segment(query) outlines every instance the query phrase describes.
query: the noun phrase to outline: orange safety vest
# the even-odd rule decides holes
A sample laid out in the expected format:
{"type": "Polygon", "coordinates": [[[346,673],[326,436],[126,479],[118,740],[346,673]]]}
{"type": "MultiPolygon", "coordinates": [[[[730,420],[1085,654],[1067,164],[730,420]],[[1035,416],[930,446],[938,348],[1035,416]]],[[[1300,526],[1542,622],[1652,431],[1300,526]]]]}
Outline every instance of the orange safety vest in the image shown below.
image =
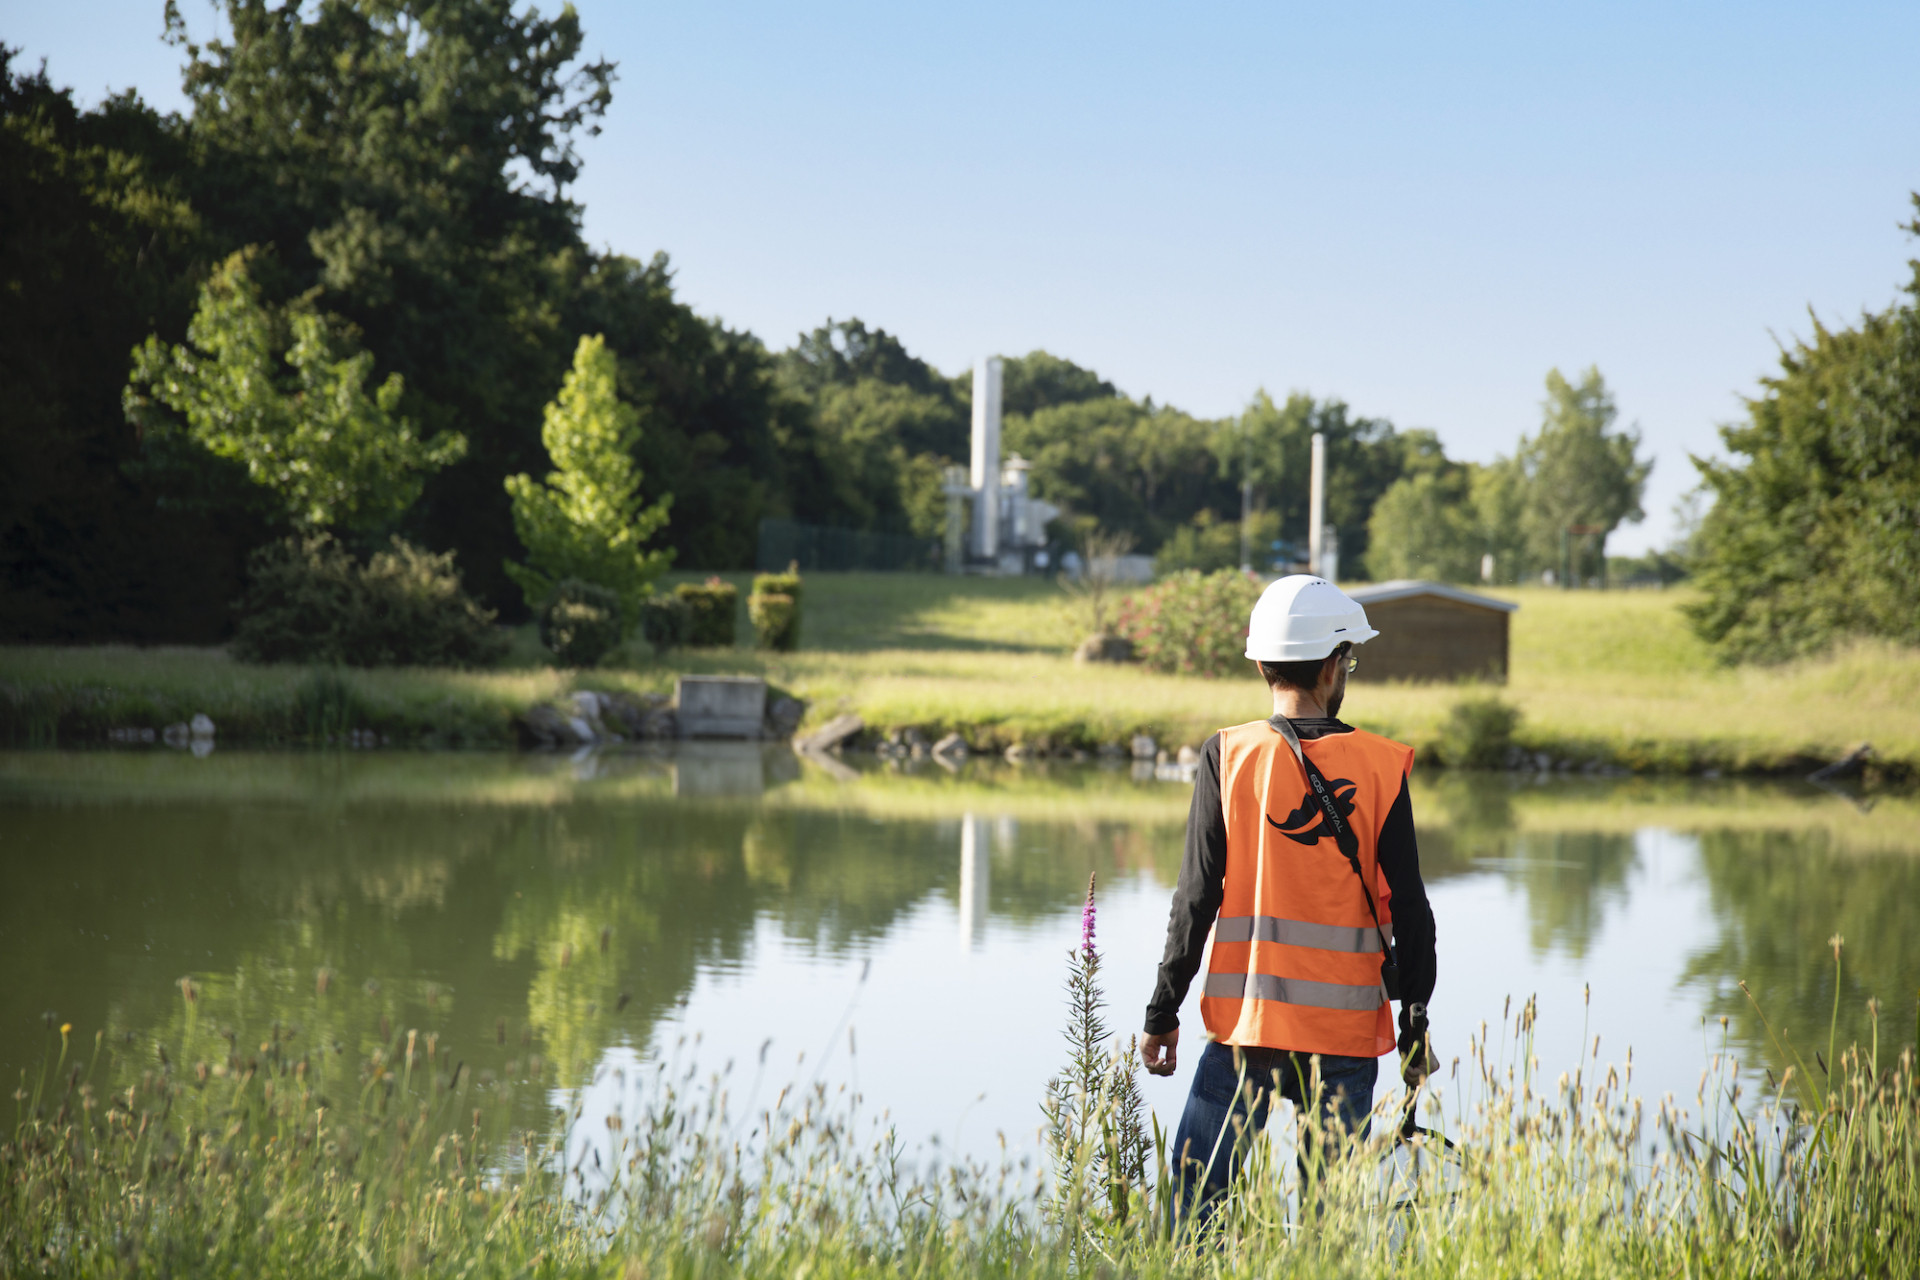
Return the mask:
{"type": "MultiPolygon", "coordinates": [[[[1220,731],[1220,775],[1226,837],[1225,886],[1201,1002],[1203,1021],[1214,1038],[1229,1044],[1358,1057],[1380,1056],[1396,1048],[1390,1007],[1379,977],[1383,951],[1358,878],[1341,852],[1296,758],[1280,733],[1264,720],[1220,731]]],[[[1376,862],[1378,833],[1413,764],[1412,747],[1359,730],[1301,742],[1357,836],[1360,867],[1369,880],[1382,929],[1391,940],[1390,890],[1376,862]]]]}

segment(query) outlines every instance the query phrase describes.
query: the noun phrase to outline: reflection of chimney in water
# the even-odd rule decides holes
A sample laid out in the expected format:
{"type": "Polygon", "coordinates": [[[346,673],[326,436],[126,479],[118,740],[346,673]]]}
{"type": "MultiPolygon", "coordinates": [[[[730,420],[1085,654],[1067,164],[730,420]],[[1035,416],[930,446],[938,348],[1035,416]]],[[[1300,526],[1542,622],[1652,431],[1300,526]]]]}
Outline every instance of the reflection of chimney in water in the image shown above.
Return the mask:
{"type": "Polygon", "coordinates": [[[962,949],[976,948],[983,942],[989,907],[990,867],[990,846],[987,820],[968,813],[963,817],[961,828],[961,855],[959,901],[959,933],[962,949]]]}

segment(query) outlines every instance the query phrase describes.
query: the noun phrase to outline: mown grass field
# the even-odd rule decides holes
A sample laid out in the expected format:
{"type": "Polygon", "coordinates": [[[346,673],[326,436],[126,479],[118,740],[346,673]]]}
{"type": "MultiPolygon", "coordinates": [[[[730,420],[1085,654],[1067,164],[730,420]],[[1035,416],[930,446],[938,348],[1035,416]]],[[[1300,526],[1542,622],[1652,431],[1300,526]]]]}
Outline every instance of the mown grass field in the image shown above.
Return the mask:
{"type": "MultiPolygon", "coordinates": [[[[1048,580],[820,573],[806,582],[801,652],[777,655],[752,650],[742,607],[741,647],[650,656],[637,644],[593,672],[546,668],[528,628],[517,635],[512,668],[496,672],[381,671],[345,673],[367,723],[403,743],[496,746],[510,741],[514,712],[577,687],[665,691],[680,673],[753,673],[808,700],[811,723],[851,709],[875,726],[959,730],[977,745],[1090,746],[1145,731],[1169,747],[1198,742],[1215,728],[1265,715],[1268,701],[1259,681],[1166,677],[1139,669],[1074,665],[1068,654],[1081,633],[1070,600],[1048,580]]],[[[1464,697],[1498,694],[1521,709],[1520,745],[1576,764],[1597,763],[1650,772],[1799,770],[1868,741],[1896,776],[1920,770],[1920,652],[1864,641],[1826,657],[1780,667],[1725,668],[1689,630],[1680,611],[1685,591],[1589,593],[1532,589],[1500,593],[1522,605],[1513,617],[1511,681],[1503,688],[1366,682],[1364,662],[1344,713],[1351,720],[1435,752],[1449,711],[1464,697]]],[[[0,715],[13,745],[86,744],[117,724],[161,725],[205,710],[229,739],[271,744],[300,737],[297,703],[312,674],[301,667],[246,668],[208,649],[20,646],[0,649],[0,715]]]]}

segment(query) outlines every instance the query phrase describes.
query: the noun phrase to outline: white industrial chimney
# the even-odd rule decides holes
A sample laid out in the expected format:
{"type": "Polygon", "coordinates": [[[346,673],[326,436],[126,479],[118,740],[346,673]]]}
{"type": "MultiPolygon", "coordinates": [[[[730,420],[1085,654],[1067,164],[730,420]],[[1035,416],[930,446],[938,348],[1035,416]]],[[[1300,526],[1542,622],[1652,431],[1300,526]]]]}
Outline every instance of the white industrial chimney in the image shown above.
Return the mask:
{"type": "Polygon", "coordinates": [[[1309,572],[1330,576],[1322,573],[1323,565],[1325,503],[1325,450],[1323,433],[1315,432],[1311,438],[1310,486],[1309,504],[1308,557],[1309,572]]]}
{"type": "Polygon", "coordinates": [[[972,533],[972,551],[977,558],[990,561],[997,557],[999,549],[999,516],[1001,476],[1000,449],[1002,383],[1002,360],[998,357],[984,357],[975,364],[973,379],[970,484],[974,492],[974,517],[972,533]]]}

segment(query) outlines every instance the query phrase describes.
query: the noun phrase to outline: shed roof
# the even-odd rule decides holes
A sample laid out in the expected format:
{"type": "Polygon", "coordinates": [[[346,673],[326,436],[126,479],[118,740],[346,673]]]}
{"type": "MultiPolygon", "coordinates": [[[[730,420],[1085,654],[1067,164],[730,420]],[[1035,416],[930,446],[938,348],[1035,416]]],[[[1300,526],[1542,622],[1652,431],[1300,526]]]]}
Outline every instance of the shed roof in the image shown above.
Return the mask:
{"type": "Polygon", "coordinates": [[[1510,613],[1518,610],[1519,604],[1478,594],[1447,584],[1426,580],[1403,579],[1344,589],[1347,595],[1364,606],[1419,596],[1435,596],[1469,605],[1510,613]]]}

